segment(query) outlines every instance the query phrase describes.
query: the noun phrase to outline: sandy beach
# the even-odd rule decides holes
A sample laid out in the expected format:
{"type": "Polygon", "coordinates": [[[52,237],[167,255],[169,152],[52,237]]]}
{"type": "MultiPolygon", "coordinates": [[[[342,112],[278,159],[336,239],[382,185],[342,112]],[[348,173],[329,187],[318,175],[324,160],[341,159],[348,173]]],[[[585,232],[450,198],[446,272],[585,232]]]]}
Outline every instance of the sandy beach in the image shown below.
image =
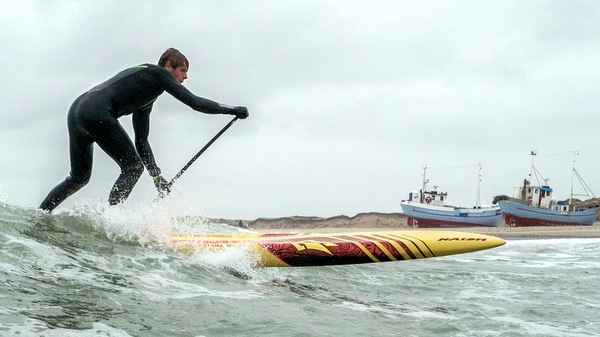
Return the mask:
{"type": "Polygon", "coordinates": [[[367,231],[393,231],[404,230],[408,231],[421,230],[442,230],[468,232],[486,234],[502,238],[506,240],[527,239],[579,238],[600,238],[600,221],[591,226],[551,226],[529,227],[509,227],[503,223],[497,227],[463,227],[441,228],[412,228],[407,226],[406,215],[399,213],[383,213],[372,212],[368,213],[361,213],[351,217],[343,215],[328,218],[299,216],[275,218],[261,218],[254,220],[239,220],[213,219],[211,220],[237,226],[242,222],[243,226],[259,232],[344,232],[367,231]]]}
{"type": "Polygon", "coordinates": [[[485,234],[495,236],[506,240],[527,239],[544,239],[567,238],[600,238],[600,223],[597,223],[592,226],[569,226],[547,227],[515,227],[501,226],[493,228],[476,227],[430,228],[371,228],[337,227],[303,228],[280,228],[276,229],[266,228],[253,229],[259,232],[324,232],[345,232],[368,231],[396,231],[401,230],[409,231],[424,230],[428,231],[433,230],[444,230],[485,234]]]}

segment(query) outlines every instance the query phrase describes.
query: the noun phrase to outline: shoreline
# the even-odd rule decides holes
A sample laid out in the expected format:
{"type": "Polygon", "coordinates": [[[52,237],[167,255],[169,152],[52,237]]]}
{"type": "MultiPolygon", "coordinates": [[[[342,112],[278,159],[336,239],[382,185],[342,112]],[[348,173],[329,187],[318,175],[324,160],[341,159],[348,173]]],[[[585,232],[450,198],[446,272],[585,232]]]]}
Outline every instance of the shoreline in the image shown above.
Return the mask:
{"type": "Polygon", "coordinates": [[[600,222],[596,222],[590,226],[547,226],[511,227],[503,223],[496,227],[455,227],[433,228],[412,228],[407,225],[407,216],[402,213],[387,213],[370,212],[366,213],[360,213],[352,217],[341,215],[327,218],[307,216],[295,216],[276,218],[260,218],[253,220],[209,219],[214,222],[223,223],[236,227],[248,228],[261,233],[274,233],[307,232],[322,233],[341,232],[346,233],[350,232],[397,231],[443,231],[466,232],[491,235],[507,240],[530,239],[588,238],[600,238],[600,222]]]}
{"type": "Polygon", "coordinates": [[[550,239],[570,239],[593,238],[600,238],[600,225],[595,225],[591,226],[560,226],[518,227],[510,227],[506,226],[490,227],[469,227],[435,228],[400,228],[396,227],[390,228],[381,227],[375,228],[335,227],[303,228],[260,228],[252,230],[262,233],[289,233],[296,232],[301,233],[305,232],[318,233],[325,233],[340,232],[345,233],[356,232],[399,231],[437,231],[466,232],[489,235],[508,240],[550,239]]]}

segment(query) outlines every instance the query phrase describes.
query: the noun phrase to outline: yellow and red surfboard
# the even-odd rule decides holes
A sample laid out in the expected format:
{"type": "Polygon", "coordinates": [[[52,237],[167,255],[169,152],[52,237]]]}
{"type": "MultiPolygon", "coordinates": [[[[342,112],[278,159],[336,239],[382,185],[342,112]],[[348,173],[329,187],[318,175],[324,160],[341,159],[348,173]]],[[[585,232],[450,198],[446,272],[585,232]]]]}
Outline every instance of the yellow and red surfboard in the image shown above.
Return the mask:
{"type": "Polygon", "coordinates": [[[398,261],[427,258],[472,252],[497,247],[506,243],[503,239],[487,235],[461,232],[443,231],[374,231],[370,232],[326,233],[273,233],[269,234],[255,233],[227,233],[174,235],[170,237],[170,243],[178,250],[185,253],[192,253],[204,250],[217,250],[228,247],[244,247],[257,256],[257,264],[266,267],[293,267],[354,264],[398,261]]]}

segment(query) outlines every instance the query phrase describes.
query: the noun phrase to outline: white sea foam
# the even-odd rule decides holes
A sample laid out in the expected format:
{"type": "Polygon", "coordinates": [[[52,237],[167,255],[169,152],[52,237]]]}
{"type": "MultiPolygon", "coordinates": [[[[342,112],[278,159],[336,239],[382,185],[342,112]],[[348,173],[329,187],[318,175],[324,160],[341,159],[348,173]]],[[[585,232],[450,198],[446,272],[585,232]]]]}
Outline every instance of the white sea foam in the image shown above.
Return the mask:
{"type": "Polygon", "coordinates": [[[100,336],[121,337],[129,337],[133,336],[121,329],[118,329],[102,323],[92,323],[90,329],[76,329],[56,328],[50,327],[42,321],[33,319],[27,319],[20,323],[6,324],[7,325],[0,324],[0,331],[3,336],[37,337],[41,336],[48,337],[96,337],[100,336]]]}

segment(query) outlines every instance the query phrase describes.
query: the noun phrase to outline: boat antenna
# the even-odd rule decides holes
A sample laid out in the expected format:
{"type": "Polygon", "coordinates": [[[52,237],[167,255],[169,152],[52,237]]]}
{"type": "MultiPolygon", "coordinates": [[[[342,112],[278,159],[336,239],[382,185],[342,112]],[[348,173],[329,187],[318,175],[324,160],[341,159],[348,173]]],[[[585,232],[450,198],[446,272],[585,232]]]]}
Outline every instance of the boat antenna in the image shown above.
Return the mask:
{"type": "Polygon", "coordinates": [[[481,178],[482,164],[480,163],[478,163],[479,169],[478,179],[477,186],[477,192],[476,207],[479,208],[480,204],[480,185],[482,180],[481,178]]]}
{"type": "Polygon", "coordinates": [[[422,187],[420,195],[420,203],[423,203],[424,199],[423,193],[425,193],[426,189],[426,185],[428,182],[427,178],[426,180],[426,175],[427,165],[424,165],[423,170],[423,174],[422,187]]]}

